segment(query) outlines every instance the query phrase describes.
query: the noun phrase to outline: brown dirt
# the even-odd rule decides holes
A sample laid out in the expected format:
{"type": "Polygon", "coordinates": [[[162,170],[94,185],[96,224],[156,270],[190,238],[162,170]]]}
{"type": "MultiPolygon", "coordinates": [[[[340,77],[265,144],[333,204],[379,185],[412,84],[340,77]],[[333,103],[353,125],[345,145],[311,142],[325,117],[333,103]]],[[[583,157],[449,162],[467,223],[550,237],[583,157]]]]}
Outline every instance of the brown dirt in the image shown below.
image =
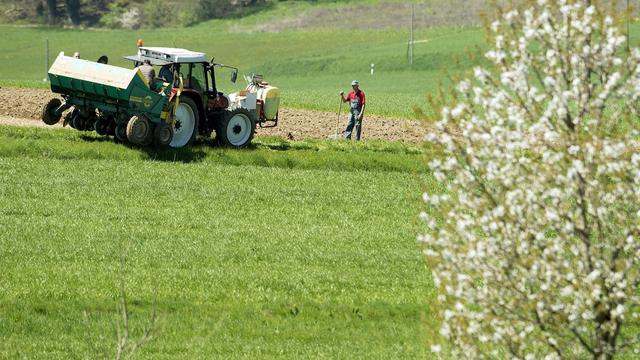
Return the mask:
{"type": "MultiPolygon", "coordinates": [[[[273,128],[258,128],[257,136],[281,136],[290,140],[323,139],[335,137],[337,113],[315,111],[296,109],[281,109],[279,114],[280,120],[278,126],[273,128]]],[[[57,96],[47,89],[34,89],[0,88],[0,98],[4,99],[0,106],[0,124],[8,124],[22,126],[37,126],[44,125],[40,120],[42,106],[50,99],[57,96]]],[[[364,114],[362,139],[374,139],[395,140],[414,143],[422,140],[426,131],[417,121],[386,118],[381,116],[364,114]]],[[[338,129],[340,135],[345,128],[347,121],[347,113],[343,111],[340,118],[338,129]]]]}
{"type": "MultiPolygon", "coordinates": [[[[279,116],[281,120],[277,127],[258,129],[258,135],[272,135],[285,137],[291,140],[314,139],[323,139],[335,137],[336,129],[337,113],[315,111],[295,109],[281,109],[279,116]]],[[[375,115],[365,115],[363,121],[362,139],[374,139],[397,140],[407,142],[419,142],[424,138],[425,130],[417,121],[391,119],[375,115]]],[[[338,126],[339,137],[347,126],[348,114],[343,111],[338,126]]]]}
{"type": "Polygon", "coordinates": [[[35,119],[40,120],[42,106],[50,99],[57,96],[49,90],[43,89],[34,89],[6,88],[2,87],[0,90],[0,98],[2,99],[2,103],[0,103],[0,115],[8,117],[23,119],[35,119]]]}

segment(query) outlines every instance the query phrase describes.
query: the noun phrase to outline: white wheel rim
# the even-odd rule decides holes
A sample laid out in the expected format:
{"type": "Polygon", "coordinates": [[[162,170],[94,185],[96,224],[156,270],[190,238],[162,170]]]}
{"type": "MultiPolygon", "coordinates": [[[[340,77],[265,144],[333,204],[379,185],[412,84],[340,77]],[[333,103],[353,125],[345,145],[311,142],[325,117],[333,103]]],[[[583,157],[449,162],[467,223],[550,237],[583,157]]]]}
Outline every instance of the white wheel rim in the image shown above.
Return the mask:
{"type": "Polygon", "coordinates": [[[174,127],[174,135],[172,140],[170,144],[171,147],[175,147],[177,148],[185,146],[190,140],[195,129],[195,115],[193,109],[189,105],[181,103],[176,110],[176,123],[174,127]]]}
{"type": "Polygon", "coordinates": [[[251,122],[248,116],[244,114],[236,114],[229,120],[228,125],[226,131],[227,138],[230,144],[237,146],[241,146],[245,144],[249,139],[251,135],[251,122]]]}

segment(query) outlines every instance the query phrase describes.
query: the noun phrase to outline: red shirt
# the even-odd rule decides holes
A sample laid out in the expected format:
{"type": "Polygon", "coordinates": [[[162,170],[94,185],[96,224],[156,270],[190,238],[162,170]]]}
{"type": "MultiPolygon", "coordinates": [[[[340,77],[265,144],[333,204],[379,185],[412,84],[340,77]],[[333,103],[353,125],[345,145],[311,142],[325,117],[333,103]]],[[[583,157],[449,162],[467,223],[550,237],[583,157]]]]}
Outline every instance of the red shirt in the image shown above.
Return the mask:
{"type": "Polygon", "coordinates": [[[359,104],[359,108],[362,108],[363,105],[365,105],[365,94],[362,90],[358,90],[358,92],[352,90],[347,94],[346,99],[348,102],[352,102],[355,100],[357,100],[359,104]]]}

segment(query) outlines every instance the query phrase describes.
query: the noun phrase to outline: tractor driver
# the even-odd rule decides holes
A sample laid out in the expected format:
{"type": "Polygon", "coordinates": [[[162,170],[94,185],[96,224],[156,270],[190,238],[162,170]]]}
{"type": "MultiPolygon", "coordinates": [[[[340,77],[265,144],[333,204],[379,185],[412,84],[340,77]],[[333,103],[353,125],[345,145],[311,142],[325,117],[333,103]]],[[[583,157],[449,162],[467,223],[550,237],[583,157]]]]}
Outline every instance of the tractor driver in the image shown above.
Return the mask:
{"type": "Polygon", "coordinates": [[[345,138],[350,140],[355,125],[356,131],[356,140],[359,141],[361,136],[363,114],[365,109],[365,94],[359,87],[359,83],[356,79],[351,82],[352,87],[352,91],[349,92],[345,98],[344,92],[340,92],[340,96],[343,102],[350,102],[350,113],[348,125],[345,132],[345,138]]]}
{"type": "Polygon", "coordinates": [[[161,67],[158,78],[167,83],[171,86],[173,86],[173,73],[171,69],[171,65],[165,65],[161,67]]]}

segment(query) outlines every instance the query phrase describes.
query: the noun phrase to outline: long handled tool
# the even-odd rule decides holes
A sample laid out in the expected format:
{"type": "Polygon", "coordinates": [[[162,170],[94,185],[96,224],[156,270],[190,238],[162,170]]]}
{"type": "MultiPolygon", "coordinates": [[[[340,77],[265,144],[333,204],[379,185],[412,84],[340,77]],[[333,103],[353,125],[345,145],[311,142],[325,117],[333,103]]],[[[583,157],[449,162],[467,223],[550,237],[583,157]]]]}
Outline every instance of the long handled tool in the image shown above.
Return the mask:
{"type": "Polygon", "coordinates": [[[342,103],[343,103],[342,94],[340,97],[340,101],[339,106],[338,115],[336,123],[336,129],[335,138],[336,140],[340,138],[339,137],[338,128],[340,119],[342,103]]]}

